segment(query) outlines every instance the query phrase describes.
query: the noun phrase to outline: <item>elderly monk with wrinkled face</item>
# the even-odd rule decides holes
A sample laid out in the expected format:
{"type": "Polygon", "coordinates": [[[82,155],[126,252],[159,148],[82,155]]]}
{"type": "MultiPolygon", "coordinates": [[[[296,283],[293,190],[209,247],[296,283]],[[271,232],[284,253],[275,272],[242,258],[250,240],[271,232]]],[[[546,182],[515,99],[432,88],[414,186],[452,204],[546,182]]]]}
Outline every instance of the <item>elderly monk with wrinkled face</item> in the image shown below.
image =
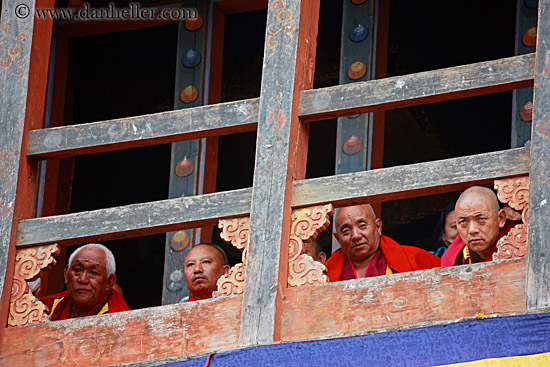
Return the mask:
{"type": "Polygon", "coordinates": [[[334,236],[342,247],[334,252],[325,264],[328,270],[327,274],[331,282],[335,281],[377,276],[432,268],[440,266],[440,259],[431,253],[416,247],[400,245],[389,237],[382,235],[382,220],[376,216],[370,204],[343,207],[339,209],[334,218],[335,228],[334,236]]]}
{"type": "Polygon", "coordinates": [[[492,261],[492,257],[496,250],[496,245],[499,239],[509,232],[515,223],[512,221],[507,221],[505,211],[499,208],[498,200],[495,193],[491,189],[480,186],[474,186],[464,191],[456,202],[455,213],[457,227],[459,234],[451,244],[445,253],[442,258],[442,266],[448,266],[477,263],[487,261],[492,261]]]}
{"type": "Polygon", "coordinates": [[[41,300],[50,310],[50,321],[111,313],[130,310],[123,298],[113,287],[116,282],[116,266],[114,257],[111,251],[101,244],[88,244],[77,249],[69,258],[69,262],[64,271],[64,277],[67,290],[61,293],[45,297],[41,300]]]}
{"type": "Polygon", "coordinates": [[[193,247],[186,256],[184,262],[184,274],[187,287],[191,294],[188,302],[212,298],[212,293],[217,290],[217,281],[223,275],[228,273],[230,268],[227,262],[227,257],[222,248],[214,244],[206,243],[200,244],[193,247]]]}

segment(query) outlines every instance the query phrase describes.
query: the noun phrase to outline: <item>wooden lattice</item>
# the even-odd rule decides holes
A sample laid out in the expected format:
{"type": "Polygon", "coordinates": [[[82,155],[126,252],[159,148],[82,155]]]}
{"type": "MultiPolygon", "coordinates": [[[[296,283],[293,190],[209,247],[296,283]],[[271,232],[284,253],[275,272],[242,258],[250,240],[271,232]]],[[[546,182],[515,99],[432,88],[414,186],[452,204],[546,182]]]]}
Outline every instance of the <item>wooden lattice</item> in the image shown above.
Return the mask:
{"type": "MultiPolygon", "coordinates": [[[[330,224],[329,217],[333,211],[331,203],[323,206],[317,206],[295,210],[293,211],[289,246],[289,262],[288,285],[292,287],[303,285],[324,283],[328,282],[328,277],[323,274],[327,271],[324,265],[316,261],[305,253],[305,242],[312,240],[330,224]]],[[[218,226],[221,231],[220,237],[242,251],[242,262],[232,267],[227,275],[224,275],[218,279],[216,292],[214,292],[214,297],[234,295],[243,293],[249,230],[249,217],[218,220],[218,226]]]]}
{"type": "Polygon", "coordinates": [[[502,203],[506,204],[515,211],[520,212],[521,216],[522,224],[518,224],[511,229],[509,233],[500,239],[497,243],[497,251],[493,256],[493,260],[509,259],[526,256],[527,236],[528,213],[529,195],[529,176],[525,175],[501,180],[495,180],[494,186],[497,191],[498,198],[502,203]]]}
{"type": "Polygon", "coordinates": [[[33,295],[29,293],[29,287],[27,282],[36,279],[39,274],[43,269],[53,267],[56,262],[54,257],[60,253],[60,247],[56,244],[35,247],[22,249],[17,251],[16,256],[15,270],[13,279],[8,322],[8,326],[18,326],[42,322],[48,320],[48,316],[46,312],[46,307],[33,295]]]}

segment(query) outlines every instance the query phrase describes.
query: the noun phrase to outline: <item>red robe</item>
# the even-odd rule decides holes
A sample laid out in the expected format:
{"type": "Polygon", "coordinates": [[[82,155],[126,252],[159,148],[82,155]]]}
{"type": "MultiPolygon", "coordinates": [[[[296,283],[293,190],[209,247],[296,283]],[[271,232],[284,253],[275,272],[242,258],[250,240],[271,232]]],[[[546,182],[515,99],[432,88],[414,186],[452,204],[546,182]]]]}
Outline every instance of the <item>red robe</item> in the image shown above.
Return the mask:
{"type": "MultiPolygon", "coordinates": [[[[51,321],[62,320],[69,319],[72,305],[72,301],[68,296],[68,291],[66,291],[41,298],[40,301],[46,305],[50,311],[49,315],[51,321]]],[[[111,289],[99,303],[86,313],[83,317],[97,315],[107,313],[112,313],[131,310],[130,309],[121,295],[116,290],[111,289]]]]}
{"type": "MultiPolygon", "coordinates": [[[[459,234],[451,244],[441,258],[441,266],[447,266],[462,265],[457,263],[463,250],[465,245],[459,234]]],[[[500,230],[499,235],[497,241],[509,232],[514,226],[521,222],[506,220],[505,226],[500,230]]],[[[486,259],[484,260],[485,262],[492,261],[493,254],[495,253],[497,249],[496,247],[497,243],[495,243],[486,259]]]]}
{"type": "MultiPolygon", "coordinates": [[[[394,273],[400,273],[433,268],[440,266],[440,258],[422,249],[411,246],[402,246],[392,239],[382,234],[380,242],[380,249],[388,265],[394,273]]],[[[325,264],[328,270],[327,275],[332,283],[341,279],[342,274],[347,258],[340,248],[331,255],[331,256],[325,264]]]]}

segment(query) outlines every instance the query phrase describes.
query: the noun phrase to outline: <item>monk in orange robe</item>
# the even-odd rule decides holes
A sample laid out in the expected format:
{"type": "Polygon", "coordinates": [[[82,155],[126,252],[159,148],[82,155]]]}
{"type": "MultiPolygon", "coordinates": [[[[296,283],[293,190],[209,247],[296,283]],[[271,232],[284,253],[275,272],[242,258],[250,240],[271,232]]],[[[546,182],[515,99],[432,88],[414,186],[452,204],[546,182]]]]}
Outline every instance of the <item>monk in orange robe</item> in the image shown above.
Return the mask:
{"type": "Polygon", "coordinates": [[[491,261],[497,249],[497,242],[502,237],[517,223],[513,220],[508,220],[505,209],[499,209],[498,199],[491,189],[480,186],[473,186],[463,192],[456,203],[455,212],[457,227],[459,234],[449,246],[441,261],[441,266],[449,266],[491,261]]]}
{"type": "Polygon", "coordinates": [[[68,289],[63,292],[45,297],[40,300],[50,309],[49,317],[51,321],[111,313],[130,310],[123,298],[113,287],[116,282],[116,265],[112,252],[104,246],[99,244],[88,244],[77,249],[69,258],[69,262],[64,271],[65,283],[68,289]]]}
{"type": "Polygon", "coordinates": [[[370,204],[344,207],[339,210],[334,217],[335,229],[334,236],[342,247],[334,252],[325,264],[328,270],[327,274],[331,282],[419,270],[432,268],[440,266],[440,258],[420,248],[409,246],[402,246],[390,238],[382,235],[382,220],[376,216],[370,204]]]}

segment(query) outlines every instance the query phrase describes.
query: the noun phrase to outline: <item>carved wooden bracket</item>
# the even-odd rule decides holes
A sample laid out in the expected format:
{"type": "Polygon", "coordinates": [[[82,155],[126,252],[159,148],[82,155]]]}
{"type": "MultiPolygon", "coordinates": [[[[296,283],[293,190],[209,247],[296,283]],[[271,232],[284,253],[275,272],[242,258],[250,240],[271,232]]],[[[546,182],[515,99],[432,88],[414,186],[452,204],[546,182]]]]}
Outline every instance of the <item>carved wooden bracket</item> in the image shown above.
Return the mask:
{"type": "MultiPolygon", "coordinates": [[[[333,211],[332,205],[316,206],[292,211],[289,251],[289,266],[288,285],[293,287],[308,284],[328,283],[328,277],[324,274],[326,270],[325,266],[305,254],[305,242],[315,239],[319,233],[328,227],[330,223],[329,218],[333,211]]],[[[218,279],[217,286],[218,290],[213,293],[214,297],[219,297],[239,294],[243,293],[249,229],[249,217],[218,220],[218,226],[221,230],[221,238],[230,243],[235,247],[243,252],[242,262],[232,267],[227,275],[224,275],[218,279]]]]}
{"type": "Polygon", "coordinates": [[[493,256],[493,260],[509,259],[526,256],[527,236],[528,213],[529,195],[529,176],[525,175],[501,180],[495,180],[494,186],[497,191],[497,196],[500,201],[516,211],[521,213],[521,217],[523,224],[518,224],[510,230],[510,232],[499,240],[497,244],[497,251],[493,256]]]}
{"type": "Polygon", "coordinates": [[[33,295],[29,293],[29,287],[27,282],[36,279],[40,272],[44,269],[53,267],[56,262],[54,257],[60,253],[60,247],[56,244],[35,247],[22,249],[17,251],[16,256],[15,270],[13,279],[8,322],[8,326],[18,326],[42,322],[48,320],[48,316],[45,310],[46,307],[33,295]]]}

